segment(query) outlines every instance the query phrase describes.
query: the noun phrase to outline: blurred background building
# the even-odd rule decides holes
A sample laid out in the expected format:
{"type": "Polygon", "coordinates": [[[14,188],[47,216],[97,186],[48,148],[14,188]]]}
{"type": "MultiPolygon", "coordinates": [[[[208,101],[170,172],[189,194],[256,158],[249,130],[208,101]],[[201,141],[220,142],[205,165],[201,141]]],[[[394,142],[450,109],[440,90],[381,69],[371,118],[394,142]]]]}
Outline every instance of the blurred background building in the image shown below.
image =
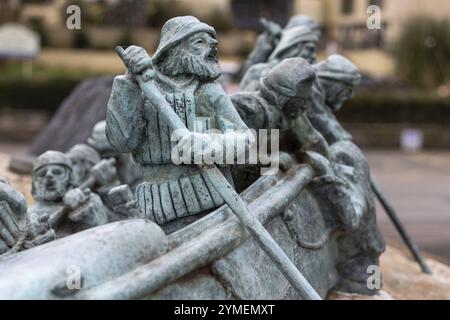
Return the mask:
{"type": "Polygon", "coordinates": [[[80,0],[76,1],[58,0],[1,0],[0,24],[12,20],[29,26],[41,33],[44,46],[61,47],[90,47],[98,49],[110,47],[120,40],[131,40],[152,50],[157,44],[157,33],[145,29],[160,27],[164,21],[173,16],[183,14],[192,14],[215,25],[216,29],[234,36],[223,35],[222,52],[226,55],[245,55],[251,48],[256,34],[247,31],[261,31],[259,17],[265,17],[284,25],[291,16],[297,14],[310,15],[319,22],[323,30],[324,42],[333,50],[367,51],[356,56],[356,62],[365,70],[382,76],[395,74],[395,66],[393,61],[383,54],[386,49],[392,48],[401,33],[406,22],[420,15],[435,19],[450,18],[450,1],[428,0],[399,0],[395,1],[377,0],[197,0],[80,0]],[[73,32],[63,27],[67,18],[66,9],[69,4],[78,4],[82,10],[83,31],[73,32]],[[374,4],[381,8],[382,30],[368,30],[367,25],[368,12],[367,7],[374,4]],[[372,62],[367,64],[365,58],[372,62]]]}

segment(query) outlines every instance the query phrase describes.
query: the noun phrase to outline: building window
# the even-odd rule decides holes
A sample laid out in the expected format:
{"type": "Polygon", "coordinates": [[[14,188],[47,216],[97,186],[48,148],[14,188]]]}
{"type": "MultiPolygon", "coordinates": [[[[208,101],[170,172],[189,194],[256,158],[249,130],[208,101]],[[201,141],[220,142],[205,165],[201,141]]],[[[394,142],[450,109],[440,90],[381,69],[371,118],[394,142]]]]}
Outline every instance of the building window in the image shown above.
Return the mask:
{"type": "Polygon", "coordinates": [[[387,29],[387,25],[383,23],[382,29],[378,30],[368,30],[366,24],[352,24],[350,25],[342,26],[340,29],[339,46],[344,49],[363,49],[384,48],[385,44],[385,34],[387,29]]]}
{"type": "Polygon", "coordinates": [[[373,5],[377,5],[380,8],[384,7],[383,6],[383,2],[385,1],[381,0],[368,0],[368,4],[369,6],[373,5]]]}
{"type": "Polygon", "coordinates": [[[231,0],[231,9],[235,27],[246,29],[252,29],[261,30],[261,23],[259,22],[260,16],[276,22],[281,25],[285,25],[290,17],[293,13],[293,0],[231,0]]]}
{"type": "Polygon", "coordinates": [[[341,5],[341,10],[343,14],[348,15],[353,13],[354,5],[354,0],[342,0],[341,5]]]}

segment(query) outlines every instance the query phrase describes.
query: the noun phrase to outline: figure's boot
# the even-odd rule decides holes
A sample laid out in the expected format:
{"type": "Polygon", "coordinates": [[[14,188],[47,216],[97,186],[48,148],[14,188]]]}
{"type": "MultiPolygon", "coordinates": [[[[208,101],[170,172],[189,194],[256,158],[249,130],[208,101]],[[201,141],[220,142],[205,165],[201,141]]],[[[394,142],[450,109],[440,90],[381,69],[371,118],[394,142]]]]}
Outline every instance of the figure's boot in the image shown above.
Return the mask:
{"type": "Polygon", "coordinates": [[[381,271],[379,265],[379,260],[378,255],[359,255],[346,261],[338,266],[338,271],[340,275],[341,279],[335,288],[336,291],[365,295],[374,295],[378,293],[382,286],[381,271]]]}

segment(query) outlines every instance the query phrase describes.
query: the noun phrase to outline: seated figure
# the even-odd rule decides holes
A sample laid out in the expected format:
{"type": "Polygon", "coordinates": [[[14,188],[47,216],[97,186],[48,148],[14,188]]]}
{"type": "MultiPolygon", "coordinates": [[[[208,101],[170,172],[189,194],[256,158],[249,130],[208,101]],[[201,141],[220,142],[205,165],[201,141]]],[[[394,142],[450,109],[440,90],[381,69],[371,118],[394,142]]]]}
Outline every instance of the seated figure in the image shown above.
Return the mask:
{"type": "Polygon", "coordinates": [[[77,144],[70,149],[66,154],[71,161],[72,165],[74,182],[75,186],[82,188],[84,187],[88,187],[96,193],[100,195],[104,203],[109,206],[107,194],[111,189],[120,185],[118,178],[116,167],[116,162],[115,158],[105,159],[101,159],[99,154],[95,149],[88,145],[84,144],[77,144]]]}
{"type": "Polygon", "coordinates": [[[47,151],[36,159],[34,165],[32,173],[32,194],[34,201],[29,209],[28,214],[31,221],[39,220],[43,216],[49,216],[48,220],[51,227],[55,229],[58,237],[64,236],[93,227],[104,224],[108,222],[109,210],[103,203],[100,197],[96,194],[87,189],[82,190],[75,187],[73,180],[73,171],[71,161],[65,154],[55,151],[47,151]]]}
{"type": "Polygon", "coordinates": [[[335,54],[330,56],[324,61],[314,65],[317,77],[313,91],[313,103],[314,107],[308,110],[308,116],[311,122],[314,126],[325,138],[330,145],[338,141],[347,140],[351,140],[351,135],[344,129],[336,118],[334,112],[338,111],[346,101],[352,97],[354,88],[360,83],[361,76],[356,66],[343,56],[335,54]]]}
{"type": "Polygon", "coordinates": [[[358,214],[348,219],[340,219],[339,224],[344,226],[345,231],[338,238],[338,249],[340,253],[338,264],[338,270],[341,276],[341,280],[336,289],[348,292],[355,292],[369,295],[378,292],[368,288],[367,283],[370,267],[379,266],[379,256],[384,252],[385,246],[383,237],[378,227],[376,219],[376,214],[375,201],[370,182],[371,181],[368,163],[360,149],[353,143],[349,141],[344,141],[333,144],[330,148],[331,160],[335,165],[339,177],[346,182],[350,189],[352,197],[352,202],[358,214]]]}
{"type": "Polygon", "coordinates": [[[114,158],[117,175],[120,184],[127,184],[133,191],[142,177],[142,170],[138,164],[134,162],[130,153],[120,153],[114,150],[107,138],[105,129],[106,125],[106,121],[99,121],[94,127],[91,135],[86,143],[97,151],[102,159],[107,159],[114,158]]]}
{"type": "MultiPolygon", "coordinates": [[[[224,200],[199,167],[208,153],[216,144],[216,140],[227,141],[240,141],[248,149],[253,142],[253,136],[237,113],[229,97],[217,81],[221,73],[218,57],[216,34],[215,29],[191,16],[170,18],[163,26],[159,45],[152,59],[142,47],[130,46],[124,51],[123,58],[127,63],[128,70],[126,75],[117,76],[114,81],[108,107],[106,122],[106,136],[116,152],[131,153],[135,162],[142,168],[143,176],[135,192],[139,208],[144,212],[145,216],[159,224],[168,234],[182,228],[208,214],[223,204],[224,200]],[[171,107],[187,129],[182,139],[160,110],[160,106],[171,107]],[[143,73],[153,74],[147,83],[155,88],[150,92],[143,92],[136,80],[136,76],[143,73]],[[178,146],[187,157],[181,161],[172,161],[178,146]],[[202,141],[198,149],[190,153],[193,140],[202,141]],[[210,133],[213,128],[216,133],[210,133]]],[[[232,185],[229,166],[225,165],[219,168],[232,185]]],[[[242,152],[233,146],[231,152],[233,164],[242,152]]]]}
{"type": "MultiPolygon", "coordinates": [[[[290,58],[282,61],[260,80],[259,90],[251,92],[241,92],[234,95],[232,99],[239,113],[248,126],[255,129],[279,129],[286,134],[280,136],[280,146],[282,150],[301,155],[298,159],[307,162],[314,169],[315,177],[309,186],[317,200],[328,221],[330,230],[336,230],[339,250],[338,271],[342,277],[337,289],[349,292],[373,294],[377,291],[367,289],[368,267],[379,264],[378,258],[384,249],[384,243],[376,223],[374,201],[370,186],[370,175],[367,163],[358,148],[350,142],[336,143],[330,146],[320,132],[334,131],[327,127],[315,128],[309,121],[309,115],[314,113],[316,107],[311,98],[314,93],[311,89],[319,82],[314,80],[314,69],[301,58],[290,58]]],[[[341,99],[341,95],[329,92],[327,100],[331,103],[333,98],[341,99]]],[[[240,172],[236,176],[248,178],[240,172]]],[[[347,80],[349,76],[341,76],[347,80]]],[[[325,126],[331,122],[324,122],[325,126]]],[[[254,176],[252,182],[258,177],[254,176]]]]}
{"type": "Polygon", "coordinates": [[[306,116],[306,112],[310,105],[310,90],[315,78],[315,72],[308,62],[301,58],[287,58],[277,65],[265,76],[259,80],[258,90],[237,93],[231,96],[233,103],[241,116],[249,127],[253,129],[279,129],[281,133],[280,141],[283,145],[282,148],[291,150],[313,150],[320,153],[327,154],[327,147],[326,142],[323,138],[313,127],[306,116]]]}
{"type": "Polygon", "coordinates": [[[55,233],[47,223],[48,217],[44,217],[41,219],[32,223],[27,218],[27,204],[24,196],[20,193],[13,189],[6,179],[0,177],[0,257],[2,257],[55,239],[55,233]]]}
{"type": "Polygon", "coordinates": [[[263,26],[264,30],[258,37],[255,45],[245,62],[243,67],[241,73],[245,74],[247,70],[255,64],[267,62],[272,53],[280,41],[283,31],[302,26],[309,28],[314,33],[319,40],[321,36],[320,27],[316,21],[310,17],[305,15],[296,15],[291,18],[284,29],[276,23],[265,19],[261,19],[261,23],[263,26]]]}
{"type": "MultiPolygon", "coordinates": [[[[300,151],[311,150],[325,154],[329,151],[326,141],[313,127],[306,116],[306,110],[309,106],[310,92],[315,76],[314,70],[307,61],[301,58],[287,58],[273,68],[267,75],[260,79],[257,91],[239,92],[231,96],[232,101],[240,115],[249,128],[256,129],[279,129],[280,152],[280,167],[285,170],[289,168],[290,157],[286,152],[295,154],[300,151]]],[[[258,168],[254,166],[237,166],[232,169],[237,190],[241,191],[254,182],[259,176],[258,168]]]]}
{"type": "MultiPolygon", "coordinates": [[[[330,160],[334,165],[337,176],[347,184],[351,191],[352,201],[357,213],[352,219],[347,219],[342,214],[339,222],[346,231],[338,239],[342,259],[339,265],[339,270],[343,279],[338,287],[341,291],[355,291],[368,294],[373,293],[366,285],[368,267],[379,264],[379,256],[384,250],[384,240],[377,226],[374,197],[370,183],[370,172],[367,161],[359,148],[351,141],[352,137],[341,125],[334,115],[353,94],[354,87],[358,85],[361,77],[357,67],[344,57],[339,55],[332,55],[326,60],[314,66],[317,76],[315,91],[312,108],[308,109],[308,117],[313,125],[325,138],[330,146],[330,160]]],[[[316,181],[316,185],[322,192],[324,203],[328,201],[332,203],[337,202],[333,199],[334,192],[326,192],[327,186],[319,181],[316,181]]]]}
{"type": "Polygon", "coordinates": [[[70,149],[65,155],[70,159],[72,165],[73,173],[73,181],[75,185],[79,186],[86,182],[89,179],[92,168],[101,160],[98,152],[91,147],[87,145],[83,144],[77,144],[70,149]]]}

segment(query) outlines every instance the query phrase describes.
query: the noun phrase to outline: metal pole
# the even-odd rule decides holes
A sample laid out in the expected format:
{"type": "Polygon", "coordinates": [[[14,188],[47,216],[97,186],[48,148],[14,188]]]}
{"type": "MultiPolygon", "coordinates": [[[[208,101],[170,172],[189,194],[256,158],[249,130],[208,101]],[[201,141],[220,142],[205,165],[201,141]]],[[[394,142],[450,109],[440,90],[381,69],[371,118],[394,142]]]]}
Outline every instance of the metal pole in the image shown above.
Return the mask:
{"type": "Polygon", "coordinates": [[[423,258],[418,247],[411,238],[408,234],[403,225],[399,219],[393,207],[389,203],[372,178],[371,179],[371,187],[379,201],[400,235],[412,254],[414,258],[420,266],[423,273],[432,274],[430,269],[423,258]]]}

